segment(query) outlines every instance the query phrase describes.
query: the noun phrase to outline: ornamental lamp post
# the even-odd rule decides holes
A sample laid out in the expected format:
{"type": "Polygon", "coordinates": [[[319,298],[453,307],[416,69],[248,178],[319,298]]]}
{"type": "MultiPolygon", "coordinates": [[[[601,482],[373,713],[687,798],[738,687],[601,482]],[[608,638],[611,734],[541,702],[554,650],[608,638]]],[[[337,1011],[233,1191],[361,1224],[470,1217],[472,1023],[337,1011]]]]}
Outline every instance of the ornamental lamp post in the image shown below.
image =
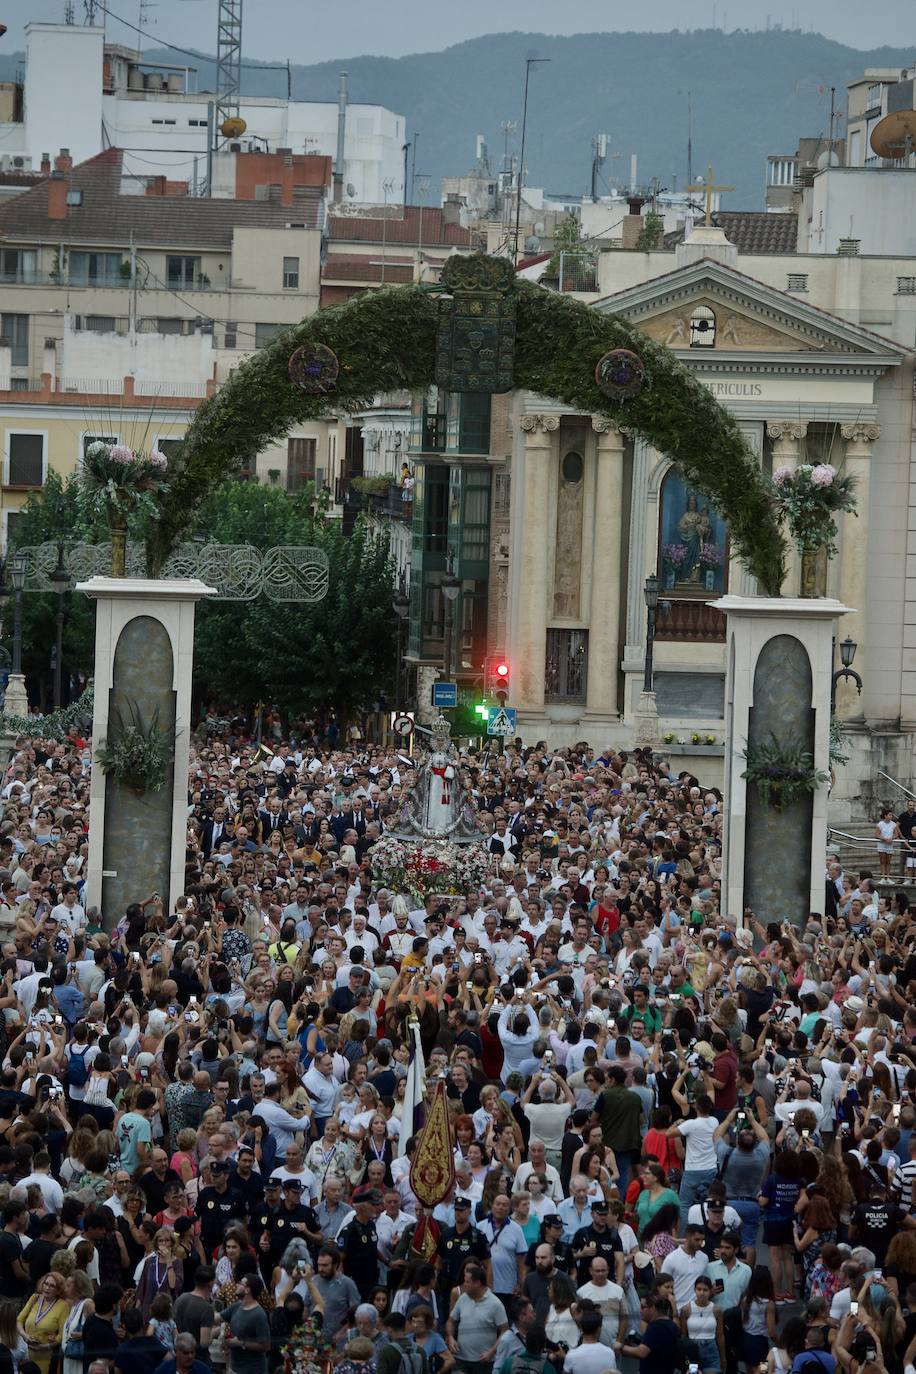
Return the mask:
{"type": "Polygon", "coordinates": [[[8,715],[28,716],[28,699],[21,667],[22,645],[22,597],[28,568],[28,556],[24,550],[17,550],[5,562],[0,573],[0,600],[13,600],[13,635],[12,662],[4,699],[5,710],[8,715]]]}
{"type": "MultiPolygon", "coordinates": [[[[831,684],[831,715],[835,714],[836,704],[837,686],[840,680],[847,679],[854,681],[857,687],[858,695],[862,696],[863,680],[859,673],[851,668],[858,648],[857,643],[848,636],[840,644],[840,655],[842,667],[832,673],[831,684]]],[[[833,649],[835,656],[836,642],[834,638],[833,649]]]]}
{"type": "Polygon", "coordinates": [[[654,683],[654,655],[655,623],[659,599],[659,579],[654,573],[645,578],[644,597],[647,609],[646,634],[643,687],[636,713],[635,728],[636,743],[642,745],[654,745],[658,738],[658,715],[654,683]]]}
{"type": "Polygon", "coordinates": [[[62,650],[64,615],[64,597],[71,589],[73,580],[64,562],[64,542],[58,542],[58,563],[48,576],[52,592],[58,596],[58,606],[56,618],[56,651],[54,667],[53,710],[59,710],[62,703],[62,650]]]}

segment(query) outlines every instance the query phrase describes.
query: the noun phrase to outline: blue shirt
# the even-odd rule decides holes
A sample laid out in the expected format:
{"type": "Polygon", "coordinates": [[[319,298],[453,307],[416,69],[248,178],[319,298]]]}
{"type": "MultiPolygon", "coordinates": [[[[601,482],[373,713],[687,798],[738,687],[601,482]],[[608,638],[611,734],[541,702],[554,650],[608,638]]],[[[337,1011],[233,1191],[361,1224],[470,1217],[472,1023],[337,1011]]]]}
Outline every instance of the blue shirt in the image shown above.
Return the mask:
{"type": "Polygon", "coordinates": [[[591,1225],[592,1219],[592,1209],[591,1200],[587,1199],[586,1207],[581,1214],[577,1211],[573,1197],[568,1197],[561,1202],[556,1210],[563,1223],[562,1241],[572,1242],[575,1233],[580,1229],[591,1225]]]}
{"type": "Polygon", "coordinates": [[[63,984],[55,989],[53,996],[55,1002],[68,1026],[72,1027],[83,1015],[85,1000],[79,989],[71,984],[63,984]]]}

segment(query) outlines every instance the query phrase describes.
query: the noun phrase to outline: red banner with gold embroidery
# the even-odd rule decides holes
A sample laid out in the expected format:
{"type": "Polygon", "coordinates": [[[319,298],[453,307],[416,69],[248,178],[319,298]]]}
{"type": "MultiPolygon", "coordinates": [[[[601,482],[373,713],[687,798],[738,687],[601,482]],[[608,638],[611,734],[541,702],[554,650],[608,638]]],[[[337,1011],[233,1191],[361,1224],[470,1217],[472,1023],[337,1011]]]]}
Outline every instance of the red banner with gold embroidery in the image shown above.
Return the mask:
{"type": "Polygon", "coordinates": [[[453,1148],[450,1121],[444,1080],[439,1080],[436,1085],[433,1101],[419,1139],[409,1175],[411,1188],[421,1205],[432,1208],[444,1199],[452,1189],[455,1181],[453,1148]]]}

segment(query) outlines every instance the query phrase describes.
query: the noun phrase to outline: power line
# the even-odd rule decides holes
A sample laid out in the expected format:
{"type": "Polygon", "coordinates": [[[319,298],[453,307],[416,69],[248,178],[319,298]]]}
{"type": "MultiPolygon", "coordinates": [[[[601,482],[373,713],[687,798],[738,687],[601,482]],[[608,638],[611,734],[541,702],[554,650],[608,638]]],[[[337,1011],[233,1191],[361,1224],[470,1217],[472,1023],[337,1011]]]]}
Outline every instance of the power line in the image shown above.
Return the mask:
{"type": "MultiPolygon", "coordinates": [[[[155,42],[156,46],[165,48],[183,55],[193,57],[199,60],[215,62],[215,59],[200,51],[189,50],[152,35],[147,31],[115,14],[111,9],[100,0],[96,0],[97,6],[114,21],[121,24],[141,36],[155,42]]],[[[268,64],[241,61],[241,66],[256,70],[269,71],[288,71],[288,63],[268,64]]]]}

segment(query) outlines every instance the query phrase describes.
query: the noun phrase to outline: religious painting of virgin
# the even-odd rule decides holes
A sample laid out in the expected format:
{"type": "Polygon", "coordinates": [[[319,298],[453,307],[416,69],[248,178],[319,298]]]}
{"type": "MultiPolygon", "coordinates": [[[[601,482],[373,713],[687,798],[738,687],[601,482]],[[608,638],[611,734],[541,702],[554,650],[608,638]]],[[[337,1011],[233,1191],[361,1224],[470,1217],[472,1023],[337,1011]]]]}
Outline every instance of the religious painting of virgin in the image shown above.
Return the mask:
{"type": "Polygon", "coordinates": [[[728,567],[728,526],[705,495],[688,483],[677,468],[672,467],[664,478],[661,490],[659,544],[659,577],[662,590],[686,596],[704,596],[724,593],[727,587],[728,567]]]}

